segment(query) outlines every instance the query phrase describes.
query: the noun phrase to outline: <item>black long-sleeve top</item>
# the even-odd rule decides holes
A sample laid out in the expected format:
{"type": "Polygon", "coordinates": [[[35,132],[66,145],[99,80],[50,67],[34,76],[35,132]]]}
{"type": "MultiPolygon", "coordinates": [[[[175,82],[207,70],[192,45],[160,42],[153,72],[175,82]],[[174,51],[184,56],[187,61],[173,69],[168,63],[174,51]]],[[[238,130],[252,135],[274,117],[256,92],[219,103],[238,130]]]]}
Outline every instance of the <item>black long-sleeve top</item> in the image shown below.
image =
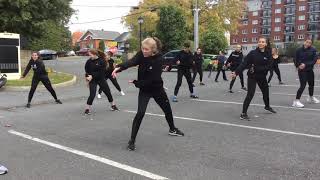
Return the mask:
{"type": "Polygon", "coordinates": [[[142,52],[140,50],[132,59],[118,65],[119,68],[120,66],[120,71],[122,71],[127,69],[131,67],[139,65],[138,70],[138,75],[137,79],[133,82],[138,89],[139,87],[141,91],[152,92],[156,91],[160,91],[163,87],[163,81],[161,76],[162,74],[162,67],[163,59],[160,53],[150,57],[144,57],[142,52]]]}
{"type": "Polygon", "coordinates": [[[311,47],[307,48],[301,47],[296,51],[296,55],[295,66],[298,67],[303,63],[307,66],[301,71],[307,71],[312,70],[317,60],[317,56],[316,52],[317,52],[315,48],[311,47]]]}
{"type": "Polygon", "coordinates": [[[178,61],[180,61],[180,65],[179,63],[178,67],[191,68],[192,68],[193,64],[193,54],[191,52],[187,52],[183,50],[182,50],[177,54],[176,59],[178,61]]]}
{"type": "Polygon", "coordinates": [[[30,59],[22,76],[23,77],[25,77],[27,75],[31,68],[33,69],[34,73],[33,77],[38,77],[47,76],[48,74],[45,68],[45,66],[42,60],[38,59],[39,60],[34,60],[30,59]]]}
{"type": "Polygon", "coordinates": [[[106,70],[106,64],[105,60],[101,58],[98,58],[94,60],[90,59],[88,59],[85,65],[85,76],[88,77],[88,75],[91,75],[94,81],[95,80],[100,80],[105,78],[106,70]]]}
{"type": "Polygon", "coordinates": [[[201,66],[204,60],[203,61],[203,57],[202,54],[197,54],[197,52],[195,52],[194,55],[194,59],[195,65],[200,66],[201,66]]]}
{"type": "Polygon", "coordinates": [[[228,65],[230,62],[230,69],[231,71],[235,71],[240,64],[242,63],[243,59],[243,54],[240,50],[239,52],[235,51],[231,53],[226,62],[228,65]]]}
{"type": "Polygon", "coordinates": [[[272,61],[271,68],[273,69],[278,68],[278,64],[282,61],[281,60],[279,56],[276,58],[275,59],[272,55],[272,61]]]}
{"type": "Polygon", "coordinates": [[[235,71],[235,72],[237,75],[241,73],[244,69],[249,68],[247,75],[252,78],[262,78],[266,77],[267,74],[271,67],[272,61],[271,56],[271,52],[267,50],[266,49],[263,53],[258,47],[257,49],[250,51],[248,55],[244,58],[244,60],[238,67],[235,71]]]}
{"type": "Polygon", "coordinates": [[[111,75],[114,69],[114,63],[115,61],[111,58],[107,61],[108,65],[106,69],[106,72],[105,77],[107,78],[111,77],[111,75]]]}

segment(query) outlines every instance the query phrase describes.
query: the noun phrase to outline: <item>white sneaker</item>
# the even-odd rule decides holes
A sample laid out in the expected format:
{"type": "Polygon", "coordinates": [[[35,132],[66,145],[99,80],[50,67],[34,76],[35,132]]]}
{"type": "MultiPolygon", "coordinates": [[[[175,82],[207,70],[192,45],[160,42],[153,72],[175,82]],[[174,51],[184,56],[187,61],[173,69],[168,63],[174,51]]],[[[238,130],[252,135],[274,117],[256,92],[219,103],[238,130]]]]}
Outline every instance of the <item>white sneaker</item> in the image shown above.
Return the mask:
{"type": "Polygon", "coordinates": [[[101,99],[101,94],[98,94],[97,97],[99,99],[101,99]]]}
{"type": "Polygon", "coordinates": [[[309,97],[307,98],[307,102],[316,104],[320,103],[320,101],[316,98],[312,96],[313,97],[309,97]]]}
{"type": "Polygon", "coordinates": [[[120,93],[123,97],[125,94],[122,90],[120,93]]]}
{"type": "Polygon", "coordinates": [[[301,100],[295,100],[294,99],[293,104],[292,106],[298,108],[302,108],[305,106],[299,101],[301,100]]]}

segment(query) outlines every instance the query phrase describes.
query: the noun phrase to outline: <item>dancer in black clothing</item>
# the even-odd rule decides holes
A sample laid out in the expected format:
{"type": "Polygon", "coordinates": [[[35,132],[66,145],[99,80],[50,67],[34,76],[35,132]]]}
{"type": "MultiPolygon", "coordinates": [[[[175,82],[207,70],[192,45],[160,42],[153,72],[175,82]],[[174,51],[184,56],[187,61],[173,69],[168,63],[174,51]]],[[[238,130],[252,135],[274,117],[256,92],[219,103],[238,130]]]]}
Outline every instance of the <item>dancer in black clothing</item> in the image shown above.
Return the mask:
{"type": "Polygon", "coordinates": [[[26,106],[28,108],[32,107],[31,106],[31,104],[30,104],[33,97],[35,91],[40,81],[41,81],[46,88],[51,94],[55,100],[56,103],[58,104],[62,104],[62,102],[58,99],[49,79],[48,74],[45,68],[45,66],[43,62],[40,58],[40,56],[38,52],[33,52],[30,60],[21,78],[25,78],[26,74],[27,75],[31,68],[32,68],[34,72],[32,80],[31,88],[29,92],[28,98],[28,102],[26,106]]]}
{"type": "Polygon", "coordinates": [[[276,48],[272,48],[272,63],[270,71],[269,70],[270,74],[268,79],[268,83],[270,87],[270,81],[272,80],[273,74],[273,70],[276,73],[278,78],[279,82],[280,85],[284,84],[281,79],[281,77],[280,70],[278,65],[280,62],[280,58],[278,54],[278,50],[276,48]]]}
{"type": "Polygon", "coordinates": [[[184,45],[184,49],[178,53],[178,54],[176,57],[177,62],[176,62],[178,66],[177,81],[174,91],[174,96],[172,97],[172,101],[174,102],[178,102],[177,97],[177,95],[181,86],[183,76],[186,78],[189,88],[191,98],[197,98],[199,97],[195,95],[191,77],[191,70],[193,63],[193,56],[190,50],[190,45],[189,43],[185,43],[184,45]]]}
{"type": "MultiPolygon", "coordinates": [[[[111,75],[115,67],[114,62],[115,61],[111,58],[113,55],[113,53],[109,51],[108,51],[106,55],[106,63],[107,65],[105,77],[106,80],[109,79],[120,93],[123,96],[126,94],[122,91],[120,86],[118,82],[117,83],[117,79],[112,77],[112,75],[111,75]]],[[[98,91],[98,93],[97,98],[100,99],[101,97],[101,95],[102,91],[101,86],[98,91]]]]}
{"type": "Polygon", "coordinates": [[[90,109],[96,94],[97,85],[99,85],[102,90],[106,95],[111,105],[111,109],[112,111],[119,110],[115,104],[108,85],[105,79],[106,67],[105,54],[101,51],[96,50],[92,48],[89,52],[90,59],[88,59],[85,65],[85,74],[86,80],[88,83],[89,88],[90,92],[90,96],[88,98],[87,102],[87,106],[84,113],[88,115],[91,114],[90,109]]]}
{"type": "Polygon", "coordinates": [[[249,68],[247,73],[248,77],[248,82],[247,84],[248,88],[247,95],[244,101],[243,106],[242,115],[241,113],[240,119],[245,120],[250,120],[247,114],[247,111],[251,101],[255,93],[257,83],[262,92],[266,110],[271,112],[276,113],[270,106],[269,99],[269,89],[266,77],[267,74],[270,69],[272,59],[271,58],[271,53],[268,47],[267,48],[266,38],[262,37],[259,40],[257,49],[253,50],[246,56],[244,60],[239,66],[232,74],[232,78],[234,78],[242,72],[245,68],[249,68]]]}
{"type": "Polygon", "coordinates": [[[161,43],[159,39],[155,38],[147,38],[142,41],[142,51],[139,51],[134,57],[134,58],[124,63],[119,65],[112,73],[115,78],[117,73],[127,69],[128,68],[138,65],[138,76],[137,80],[128,81],[134,84],[139,89],[138,104],[138,110],[136,115],[133,121],[132,129],[131,138],[128,144],[128,150],[135,150],[135,142],[137,134],[143,118],[145,114],[148,103],[150,98],[154,98],[156,102],[165,113],[165,117],[169,125],[169,135],[176,136],[184,136],[184,133],[175,127],[171,107],[167,95],[163,87],[163,81],[161,77],[162,71],[162,65],[163,61],[162,57],[159,53],[161,47],[161,43]]]}
{"type": "Polygon", "coordinates": [[[202,53],[200,48],[197,48],[197,50],[194,54],[194,59],[193,76],[192,83],[194,83],[197,73],[199,73],[200,77],[200,85],[206,85],[202,82],[203,78],[203,68],[202,70],[203,58],[202,53]]]}
{"type": "MultiPolygon", "coordinates": [[[[242,46],[238,45],[236,46],[236,50],[230,54],[230,55],[226,62],[226,65],[230,68],[231,72],[234,72],[242,62],[243,58],[243,55],[241,51],[241,47],[242,46]]],[[[239,75],[240,79],[241,87],[243,90],[247,90],[244,86],[243,74],[242,71],[239,75]]],[[[235,82],[236,78],[233,78],[230,83],[229,90],[230,93],[233,93],[232,88],[235,82]]]]}
{"type": "Polygon", "coordinates": [[[218,82],[218,78],[220,74],[221,71],[223,75],[223,79],[226,81],[228,81],[225,73],[226,66],[225,65],[226,59],[225,55],[223,51],[220,51],[219,54],[218,58],[217,56],[218,64],[217,73],[215,78],[215,82],[218,82]]]}
{"type": "Polygon", "coordinates": [[[307,99],[308,102],[317,104],[320,103],[318,99],[313,96],[314,90],[314,73],[313,69],[315,64],[316,64],[317,58],[317,53],[316,49],[312,47],[312,41],[311,39],[307,39],[304,43],[304,45],[296,51],[296,54],[295,65],[298,71],[298,74],[300,82],[300,86],[297,92],[296,97],[292,105],[294,107],[301,108],[305,106],[300,102],[300,99],[305,88],[307,83],[308,83],[309,87],[309,96],[307,99]]]}

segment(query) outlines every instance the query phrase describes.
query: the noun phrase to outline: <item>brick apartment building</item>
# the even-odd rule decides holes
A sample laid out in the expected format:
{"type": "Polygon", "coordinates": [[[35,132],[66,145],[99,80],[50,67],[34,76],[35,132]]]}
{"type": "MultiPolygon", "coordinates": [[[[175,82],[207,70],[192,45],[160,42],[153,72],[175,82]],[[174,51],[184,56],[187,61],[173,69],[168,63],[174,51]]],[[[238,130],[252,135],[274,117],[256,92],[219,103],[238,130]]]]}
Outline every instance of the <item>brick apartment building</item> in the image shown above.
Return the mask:
{"type": "Polygon", "coordinates": [[[303,42],[307,38],[311,38],[314,40],[320,40],[320,0],[247,0],[245,9],[243,15],[240,20],[240,25],[236,34],[231,34],[230,41],[231,47],[238,44],[242,44],[244,54],[247,54],[251,50],[257,47],[258,38],[262,36],[269,38],[274,43],[277,48],[286,48],[288,44],[295,42],[299,43],[303,42]]]}

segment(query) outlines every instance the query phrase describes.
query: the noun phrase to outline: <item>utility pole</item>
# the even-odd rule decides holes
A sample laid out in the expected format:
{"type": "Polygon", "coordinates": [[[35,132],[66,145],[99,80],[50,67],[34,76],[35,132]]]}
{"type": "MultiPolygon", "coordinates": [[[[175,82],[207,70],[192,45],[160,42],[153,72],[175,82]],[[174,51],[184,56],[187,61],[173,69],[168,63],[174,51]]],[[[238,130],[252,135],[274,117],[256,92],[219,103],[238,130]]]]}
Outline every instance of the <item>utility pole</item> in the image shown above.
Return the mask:
{"type": "Polygon", "coordinates": [[[199,46],[199,13],[200,9],[198,7],[198,0],[195,0],[194,16],[194,48],[195,52],[196,50],[199,46]]]}

